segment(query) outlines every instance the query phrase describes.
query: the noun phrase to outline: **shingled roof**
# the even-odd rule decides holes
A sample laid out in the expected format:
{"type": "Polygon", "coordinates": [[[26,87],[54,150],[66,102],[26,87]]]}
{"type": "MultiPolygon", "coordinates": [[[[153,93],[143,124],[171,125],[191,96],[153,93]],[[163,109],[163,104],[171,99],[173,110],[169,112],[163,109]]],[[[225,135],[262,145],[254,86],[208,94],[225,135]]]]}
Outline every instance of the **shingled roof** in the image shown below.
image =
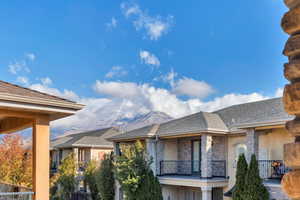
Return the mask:
{"type": "Polygon", "coordinates": [[[4,94],[17,95],[25,97],[30,97],[43,99],[47,100],[64,101],[75,103],[75,102],[62,98],[44,93],[27,88],[23,87],[13,84],[0,80],[0,94],[4,94]]]}
{"type": "Polygon", "coordinates": [[[119,134],[119,130],[113,127],[112,128],[108,128],[104,129],[96,130],[74,134],[72,134],[56,138],[52,140],[50,145],[51,149],[74,148],[72,147],[88,147],[109,148],[113,148],[113,147],[112,143],[106,140],[109,137],[119,134]]]}
{"type": "Polygon", "coordinates": [[[268,124],[283,124],[287,121],[293,119],[293,117],[287,114],[284,110],[281,97],[271,99],[243,104],[235,105],[213,112],[200,112],[167,122],[159,125],[156,132],[152,131],[150,135],[149,132],[153,126],[153,125],[134,130],[108,139],[117,141],[118,140],[141,138],[159,136],[159,137],[168,136],[174,136],[194,133],[209,132],[219,134],[226,134],[232,132],[241,130],[242,128],[262,126],[268,124]]]}

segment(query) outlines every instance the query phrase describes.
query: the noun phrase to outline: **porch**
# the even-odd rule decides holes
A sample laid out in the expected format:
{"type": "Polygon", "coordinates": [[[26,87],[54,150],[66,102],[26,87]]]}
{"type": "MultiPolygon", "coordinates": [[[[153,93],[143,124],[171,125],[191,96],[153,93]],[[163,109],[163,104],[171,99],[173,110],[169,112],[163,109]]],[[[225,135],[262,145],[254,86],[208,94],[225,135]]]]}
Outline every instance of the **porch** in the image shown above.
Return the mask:
{"type": "Polygon", "coordinates": [[[50,132],[50,122],[59,119],[75,114],[75,112],[83,108],[83,106],[70,101],[42,93],[5,82],[0,81],[0,134],[8,134],[21,131],[30,128],[32,129],[32,155],[33,159],[32,168],[32,191],[17,193],[13,193],[5,191],[0,191],[0,199],[7,200],[16,199],[27,200],[31,199],[38,200],[42,199],[45,200],[49,199],[49,169],[50,163],[49,154],[50,132]]]}

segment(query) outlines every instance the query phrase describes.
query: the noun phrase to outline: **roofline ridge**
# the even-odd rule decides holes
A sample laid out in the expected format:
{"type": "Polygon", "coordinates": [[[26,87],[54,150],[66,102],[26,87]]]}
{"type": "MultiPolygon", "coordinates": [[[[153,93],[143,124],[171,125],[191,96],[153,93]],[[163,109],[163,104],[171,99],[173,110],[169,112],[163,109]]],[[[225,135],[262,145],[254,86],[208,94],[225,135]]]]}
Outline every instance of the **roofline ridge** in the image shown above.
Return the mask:
{"type": "Polygon", "coordinates": [[[33,92],[36,92],[47,96],[51,96],[62,100],[67,101],[71,103],[75,103],[77,102],[64,98],[54,95],[43,92],[42,92],[32,89],[25,87],[15,84],[11,83],[1,80],[0,81],[0,82],[10,85],[20,88],[33,92]]]}

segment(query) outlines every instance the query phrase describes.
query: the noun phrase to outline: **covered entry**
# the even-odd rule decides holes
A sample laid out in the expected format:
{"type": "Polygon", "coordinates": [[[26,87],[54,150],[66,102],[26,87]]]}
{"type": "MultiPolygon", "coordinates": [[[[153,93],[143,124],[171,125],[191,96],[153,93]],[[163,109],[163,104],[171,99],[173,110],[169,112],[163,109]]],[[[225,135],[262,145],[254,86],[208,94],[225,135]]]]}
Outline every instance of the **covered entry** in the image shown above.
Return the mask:
{"type": "Polygon", "coordinates": [[[83,108],[83,106],[74,102],[54,96],[46,94],[25,88],[5,82],[0,81],[0,134],[8,134],[28,128],[32,128],[33,170],[32,176],[33,184],[33,199],[40,200],[45,200],[49,199],[49,155],[50,127],[50,122],[62,118],[72,115],[77,111],[83,108]]]}

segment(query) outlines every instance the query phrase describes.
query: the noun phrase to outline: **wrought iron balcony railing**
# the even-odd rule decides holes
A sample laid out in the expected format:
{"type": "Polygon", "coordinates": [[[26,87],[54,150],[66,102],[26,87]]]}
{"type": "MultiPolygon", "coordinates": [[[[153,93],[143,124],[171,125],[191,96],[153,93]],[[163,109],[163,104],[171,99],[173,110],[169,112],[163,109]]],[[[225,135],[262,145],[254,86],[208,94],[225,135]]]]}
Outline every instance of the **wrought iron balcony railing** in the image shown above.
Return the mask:
{"type": "Polygon", "coordinates": [[[285,173],[289,172],[291,169],[285,166],[284,162],[281,160],[259,160],[258,163],[259,163],[259,167],[260,175],[262,179],[281,179],[285,173]]]}
{"type": "Polygon", "coordinates": [[[32,200],[33,198],[34,192],[0,192],[0,200],[32,200]]]}
{"type": "MultiPolygon", "coordinates": [[[[164,161],[160,161],[160,174],[161,176],[168,175],[184,175],[193,176],[193,175],[202,177],[201,176],[201,161],[181,160],[162,160],[164,161]]],[[[212,161],[212,177],[226,177],[226,161],[224,160],[214,160],[216,161],[212,161]]]]}

